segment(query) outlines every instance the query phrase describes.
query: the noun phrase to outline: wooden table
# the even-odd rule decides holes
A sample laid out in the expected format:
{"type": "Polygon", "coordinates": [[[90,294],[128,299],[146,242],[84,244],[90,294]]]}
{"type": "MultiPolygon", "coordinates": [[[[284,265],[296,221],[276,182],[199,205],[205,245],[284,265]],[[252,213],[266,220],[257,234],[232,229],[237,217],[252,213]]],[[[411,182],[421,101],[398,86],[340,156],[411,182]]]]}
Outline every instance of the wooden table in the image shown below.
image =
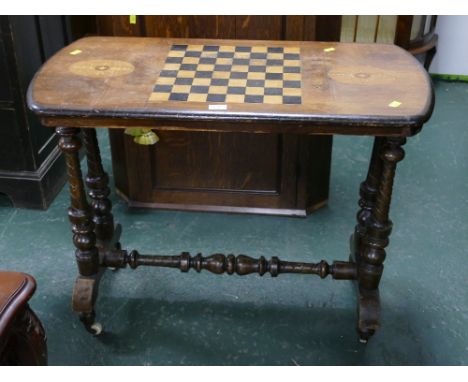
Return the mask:
{"type": "Polygon", "coordinates": [[[107,267],[120,268],[144,265],[178,268],[182,271],[205,269],[216,274],[270,273],[274,277],[281,273],[315,274],[323,278],[329,275],[338,280],[355,280],[357,287],[358,331],[361,341],[366,342],[379,326],[380,303],[378,289],[392,225],[389,211],[396,164],[405,157],[402,147],[407,137],[417,134],[431,115],[434,100],[430,79],[420,64],[406,51],[391,45],[306,42],[294,42],[95,37],[79,40],[57,54],[45,64],[30,85],[28,103],[46,126],[55,127],[60,137],[59,145],[66,157],[71,195],[70,217],[79,273],[73,295],[73,307],[89,331],[98,334],[102,328],[95,321],[94,307],[101,275],[107,267]],[[176,256],[150,256],[120,249],[120,226],[115,226],[109,199],[108,177],[102,166],[95,128],[143,128],[174,130],[264,133],[279,132],[330,135],[338,134],[375,136],[375,141],[367,177],[361,185],[357,223],[352,236],[350,261],[307,263],[283,261],[274,256],[270,259],[218,254],[207,257],[184,252],[176,256]],[[83,182],[78,152],[82,144],[77,134],[82,128],[89,172],[83,182]],[[90,204],[86,197],[85,183],[88,189],[90,204]]]}

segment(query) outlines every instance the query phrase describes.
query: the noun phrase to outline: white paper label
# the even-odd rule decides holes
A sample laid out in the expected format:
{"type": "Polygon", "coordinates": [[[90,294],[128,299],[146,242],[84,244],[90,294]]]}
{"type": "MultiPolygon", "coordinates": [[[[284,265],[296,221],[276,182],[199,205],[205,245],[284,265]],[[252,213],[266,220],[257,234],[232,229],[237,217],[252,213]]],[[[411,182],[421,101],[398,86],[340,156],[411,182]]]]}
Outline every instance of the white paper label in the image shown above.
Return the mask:
{"type": "Polygon", "coordinates": [[[227,105],[225,104],[212,104],[208,105],[209,110],[227,110],[227,105]]]}

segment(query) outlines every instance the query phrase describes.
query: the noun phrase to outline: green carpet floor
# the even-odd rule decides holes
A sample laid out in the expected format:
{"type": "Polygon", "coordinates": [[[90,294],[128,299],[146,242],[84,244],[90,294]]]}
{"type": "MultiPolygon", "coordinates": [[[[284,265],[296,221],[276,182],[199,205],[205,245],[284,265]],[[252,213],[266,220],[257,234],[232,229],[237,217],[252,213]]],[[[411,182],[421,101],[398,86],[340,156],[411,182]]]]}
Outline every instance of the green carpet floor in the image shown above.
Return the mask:
{"type": "MultiPolygon", "coordinates": [[[[420,134],[410,139],[405,147],[407,156],[398,168],[391,214],[394,226],[381,285],[382,328],[366,346],[358,343],[355,332],[356,304],[353,285],[347,281],[321,280],[314,276],[281,275],[275,279],[268,276],[216,276],[206,272],[182,274],[178,270],[150,268],[127,269],[105,275],[98,301],[98,318],[106,330],[102,337],[94,338],[86,332],[70,309],[70,297],[76,270],[66,209],[68,205],[68,187],[64,188],[49,209],[45,212],[11,208],[4,199],[0,209],[0,268],[30,273],[37,279],[38,289],[30,304],[45,325],[48,337],[49,361],[51,365],[450,365],[468,364],[468,83],[435,82],[436,107],[432,118],[420,134]]],[[[115,218],[124,226],[122,241],[124,247],[147,253],[176,254],[183,250],[207,254],[218,252],[270,257],[277,256],[285,260],[347,260],[348,240],[355,224],[359,183],[365,178],[372,141],[367,138],[337,136],[334,141],[329,205],[304,219],[294,218],[130,209],[113,194],[115,218]]],[[[99,134],[107,171],[112,172],[106,131],[99,134]]]]}

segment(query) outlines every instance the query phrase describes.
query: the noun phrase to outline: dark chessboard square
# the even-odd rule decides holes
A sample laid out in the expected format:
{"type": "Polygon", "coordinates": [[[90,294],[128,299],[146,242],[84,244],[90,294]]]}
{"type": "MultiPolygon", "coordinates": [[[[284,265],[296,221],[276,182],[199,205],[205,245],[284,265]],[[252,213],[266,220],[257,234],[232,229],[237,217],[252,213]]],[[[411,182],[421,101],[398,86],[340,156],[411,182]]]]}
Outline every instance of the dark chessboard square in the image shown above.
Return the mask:
{"type": "Polygon", "coordinates": [[[208,102],[225,102],[226,96],[225,94],[208,94],[207,99],[208,102]]]}
{"type": "Polygon", "coordinates": [[[301,104],[301,97],[299,96],[283,96],[283,104],[301,104]]]}
{"type": "Polygon", "coordinates": [[[154,89],[152,90],[155,92],[170,93],[172,90],[172,85],[155,85],[154,89]]]}
{"type": "Polygon", "coordinates": [[[267,54],[265,53],[251,53],[250,57],[252,58],[250,59],[265,59],[267,58],[267,54]]]}
{"type": "Polygon", "coordinates": [[[268,53],[283,53],[283,48],[281,47],[268,47],[267,49],[268,53]]]}
{"type": "Polygon", "coordinates": [[[234,56],[234,52],[218,52],[217,57],[220,58],[233,58],[234,56]]]}
{"type": "Polygon", "coordinates": [[[265,81],[263,80],[247,80],[247,86],[250,87],[264,87],[265,85],[265,81]]]}
{"type": "Polygon", "coordinates": [[[268,59],[266,63],[267,65],[272,66],[279,66],[283,65],[283,60],[279,59],[268,59]]]}
{"type": "Polygon", "coordinates": [[[266,66],[262,65],[253,65],[249,66],[249,72],[262,72],[262,73],[266,71],[266,66]]]}
{"type": "Polygon", "coordinates": [[[231,72],[230,77],[232,79],[246,79],[248,75],[248,73],[246,72],[231,72]]]}
{"type": "Polygon", "coordinates": [[[265,98],[261,95],[246,95],[244,100],[246,104],[247,103],[263,103],[263,98],[265,98]]]}
{"type": "Polygon", "coordinates": [[[229,81],[228,79],[212,79],[211,81],[211,85],[214,86],[227,86],[229,81]]]}
{"type": "Polygon", "coordinates": [[[209,89],[209,86],[197,86],[193,85],[191,88],[191,93],[198,94],[207,94],[209,89]]]}
{"type": "Polygon", "coordinates": [[[235,52],[251,52],[251,47],[241,46],[236,46],[235,48],[235,52]]]}
{"type": "Polygon", "coordinates": [[[187,49],[188,45],[172,45],[171,50],[178,51],[183,51],[187,49]]]}
{"type": "Polygon", "coordinates": [[[172,78],[177,76],[177,71],[175,70],[162,70],[160,74],[160,77],[170,77],[172,78]]]}
{"type": "Polygon", "coordinates": [[[283,89],[281,88],[265,88],[264,93],[266,95],[282,95],[283,93],[283,89]]]}
{"type": "Polygon", "coordinates": [[[233,65],[249,65],[249,59],[234,58],[233,61],[233,65]]]}
{"type": "Polygon", "coordinates": [[[199,57],[201,56],[201,52],[197,51],[186,51],[185,56],[186,57],[199,57]]]}
{"type": "Polygon", "coordinates": [[[215,64],[214,70],[217,71],[222,71],[227,72],[225,71],[229,72],[230,71],[232,66],[230,65],[223,65],[217,64],[216,66],[215,64]]]}
{"type": "Polygon", "coordinates": [[[192,85],[193,79],[194,78],[176,78],[175,83],[177,85],[192,85]]]}
{"type": "Polygon", "coordinates": [[[181,64],[180,69],[180,70],[195,71],[197,68],[197,64],[181,64]]]}
{"type": "Polygon", "coordinates": [[[234,87],[230,86],[232,87],[228,87],[227,92],[227,94],[245,94],[246,88],[244,87],[234,87]]]}
{"type": "Polygon", "coordinates": [[[166,62],[167,63],[181,63],[183,59],[183,57],[167,57],[166,62]]]}
{"type": "Polygon", "coordinates": [[[283,78],[283,74],[281,73],[266,73],[266,79],[269,80],[282,80],[283,78]]]}
{"type": "Polygon", "coordinates": [[[169,100],[172,101],[187,101],[189,93],[173,93],[169,96],[169,100]]]}
{"type": "Polygon", "coordinates": [[[287,80],[283,81],[283,87],[286,88],[301,88],[301,83],[300,81],[296,81],[287,80]]]}
{"type": "Polygon", "coordinates": [[[215,64],[216,62],[216,58],[212,57],[201,57],[199,61],[200,64],[215,64]]]}
{"type": "Polygon", "coordinates": [[[297,53],[285,53],[284,55],[284,59],[289,60],[298,60],[300,59],[300,55],[297,53]]]}
{"type": "Polygon", "coordinates": [[[196,71],[195,76],[195,78],[211,78],[213,73],[212,71],[196,71]]]}
{"type": "Polygon", "coordinates": [[[300,67],[296,66],[293,67],[289,66],[285,66],[283,69],[284,73],[300,73],[300,67]]]}
{"type": "Polygon", "coordinates": [[[220,47],[215,45],[214,45],[206,45],[203,47],[203,51],[214,52],[220,51],[219,50],[220,47]]]}

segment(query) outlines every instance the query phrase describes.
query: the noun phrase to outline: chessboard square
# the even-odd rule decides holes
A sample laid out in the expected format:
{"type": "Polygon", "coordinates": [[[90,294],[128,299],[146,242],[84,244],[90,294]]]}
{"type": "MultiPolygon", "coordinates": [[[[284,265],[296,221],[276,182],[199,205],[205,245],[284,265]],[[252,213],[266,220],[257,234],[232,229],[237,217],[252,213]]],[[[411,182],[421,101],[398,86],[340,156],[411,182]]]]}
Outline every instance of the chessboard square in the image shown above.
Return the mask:
{"type": "Polygon", "coordinates": [[[171,51],[168,53],[168,57],[184,57],[187,52],[185,51],[171,51]]]}
{"type": "Polygon", "coordinates": [[[173,85],[172,92],[175,93],[189,93],[191,88],[191,86],[189,85],[173,85]]]}
{"type": "Polygon", "coordinates": [[[284,53],[289,53],[293,54],[300,53],[300,48],[298,47],[285,47],[284,49],[284,53]]]}
{"type": "Polygon", "coordinates": [[[264,95],[264,90],[266,90],[262,87],[247,87],[246,90],[245,94],[248,95],[264,95]]]}
{"type": "Polygon", "coordinates": [[[201,51],[201,58],[214,58],[216,59],[218,55],[218,52],[207,51],[203,51],[202,53],[201,51]]]}
{"type": "Polygon", "coordinates": [[[283,74],[281,73],[266,73],[266,79],[269,80],[281,80],[283,78],[283,74]]]}
{"type": "Polygon", "coordinates": [[[215,86],[227,86],[229,82],[229,79],[225,79],[213,78],[212,77],[210,85],[215,86]]]}
{"type": "Polygon", "coordinates": [[[200,60],[200,58],[198,57],[184,57],[182,61],[182,64],[198,64],[200,60]]]}
{"type": "Polygon", "coordinates": [[[263,80],[266,78],[266,74],[268,73],[260,72],[250,72],[247,74],[247,78],[250,80],[263,80]]]}
{"type": "Polygon", "coordinates": [[[245,87],[247,84],[247,79],[230,79],[228,83],[228,86],[233,87],[245,87]]]}
{"type": "Polygon", "coordinates": [[[300,67],[301,63],[301,61],[299,60],[286,60],[285,58],[284,62],[284,66],[293,67],[300,67]]]}
{"type": "Polygon", "coordinates": [[[209,64],[199,64],[197,68],[197,70],[202,71],[213,71],[215,67],[215,65],[209,64]]]}
{"type": "Polygon", "coordinates": [[[279,59],[267,59],[266,61],[267,65],[272,66],[282,66],[283,64],[283,60],[279,59]]]}
{"type": "Polygon", "coordinates": [[[215,59],[215,64],[224,65],[232,65],[233,63],[233,59],[231,58],[219,58],[215,59]]]}
{"type": "Polygon", "coordinates": [[[226,96],[226,94],[208,94],[207,98],[207,102],[225,102],[226,96]]]}
{"type": "Polygon", "coordinates": [[[232,65],[232,71],[241,72],[249,72],[249,66],[247,65],[232,65]]]}
{"type": "Polygon", "coordinates": [[[197,69],[197,64],[181,64],[180,66],[180,70],[196,71],[197,69]]]}
{"type": "Polygon", "coordinates": [[[211,79],[209,78],[194,78],[192,84],[192,85],[209,86],[211,81],[211,79]]]}
{"type": "Polygon", "coordinates": [[[219,52],[224,53],[230,53],[235,51],[235,46],[220,46],[219,51],[219,52]]]}
{"type": "Polygon", "coordinates": [[[159,77],[156,83],[158,85],[173,85],[176,81],[177,79],[174,77],[159,77]]]}
{"type": "Polygon", "coordinates": [[[263,101],[264,96],[262,95],[246,95],[244,99],[245,103],[262,103],[263,101]]]}
{"type": "Polygon", "coordinates": [[[286,88],[301,88],[301,81],[296,81],[284,80],[283,83],[283,87],[286,88]]]}
{"type": "Polygon", "coordinates": [[[170,93],[151,93],[150,98],[149,96],[149,101],[168,101],[169,99],[170,93]]]}
{"type": "Polygon", "coordinates": [[[212,94],[226,94],[228,91],[228,87],[226,86],[216,86],[210,85],[207,93],[212,94]]]}
{"type": "Polygon", "coordinates": [[[213,74],[213,72],[211,71],[196,71],[195,73],[195,77],[198,78],[211,78],[213,74]]]}
{"type": "Polygon", "coordinates": [[[195,71],[191,71],[181,70],[177,72],[177,77],[180,78],[193,78],[195,76],[196,72],[195,71]]]}
{"type": "Polygon", "coordinates": [[[194,78],[176,78],[175,83],[177,85],[192,85],[193,79],[194,78]]]}
{"type": "Polygon", "coordinates": [[[199,57],[201,56],[201,52],[199,51],[186,51],[185,53],[185,57],[199,57]]]}
{"type": "Polygon", "coordinates": [[[234,56],[235,60],[236,58],[239,59],[250,59],[250,53],[239,52],[235,52],[234,56]]]}
{"type": "Polygon", "coordinates": [[[236,46],[235,48],[235,52],[251,52],[252,48],[253,47],[243,46],[236,46]]]}
{"type": "Polygon", "coordinates": [[[159,77],[177,77],[177,70],[162,70],[160,73],[159,77]]]}
{"type": "Polygon", "coordinates": [[[265,80],[247,80],[246,82],[246,86],[253,87],[264,87],[265,85],[265,80]]]}
{"type": "Polygon", "coordinates": [[[165,93],[169,93],[172,91],[173,85],[160,85],[158,84],[154,86],[153,91],[154,92],[165,93]]]}
{"type": "Polygon", "coordinates": [[[232,64],[235,65],[249,65],[250,60],[247,58],[235,58],[232,60],[232,64]]]}
{"type": "Polygon", "coordinates": [[[268,53],[267,58],[268,59],[270,60],[283,59],[284,57],[285,56],[281,53],[268,53]]]}
{"type": "Polygon", "coordinates": [[[181,64],[173,63],[166,63],[164,66],[163,70],[167,71],[172,70],[179,70],[182,65],[181,64]]]}
{"type": "Polygon", "coordinates": [[[171,93],[169,97],[169,100],[172,101],[187,101],[189,93],[171,93]]]}
{"type": "Polygon", "coordinates": [[[231,71],[231,67],[234,67],[230,65],[219,65],[218,64],[214,65],[214,71],[225,72],[229,72],[231,71]]]}
{"type": "Polygon", "coordinates": [[[231,60],[234,56],[234,52],[232,51],[227,52],[226,50],[226,52],[222,51],[220,51],[219,53],[218,51],[217,57],[220,58],[231,58],[231,60]]]}
{"type": "Polygon", "coordinates": [[[203,47],[203,51],[208,52],[218,52],[220,48],[220,46],[216,45],[206,45],[203,47]]]}
{"type": "Polygon", "coordinates": [[[268,73],[282,73],[284,68],[281,66],[267,66],[266,71],[268,73]]]}
{"type": "Polygon", "coordinates": [[[191,90],[190,88],[190,93],[199,94],[207,94],[210,87],[208,86],[192,85],[191,90]]]}
{"type": "Polygon", "coordinates": [[[266,72],[266,66],[262,66],[250,65],[248,71],[251,72],[266,72]]]}
{"type": "Polygon", "coordinates": [[[206,102],[208,94],[201,94],[193,93],[189,94],[187,101],[190,102],[206,102]]]}
{"type": "Polygon", "coordinates": [[[282,88],[283,86],[283,81],[281,80],[266,80],[265,83],[265,87],[268,88],[282,88]]]}
{"type": "Polygon", "coordinates": [[[203,49],[203,45],[190,44],[189,46],[188,44],[187,51],[196,51],[201,52],[203,49]]]}
{"type": "Polygon", "coordinates": [[[233,79],[246,79],[250,73],[244,72],[240,72],[232,71],[230,74],[230,78],[233,79]]]}
{"type": "Polygon", "coordinates": [[[244,101],[245,95],[241,94],[227,94],[226,97],[226,102],[229,103],[244,103],[244,101]]]}
{"type": "Polygon", "coordinates": [[[266,87],[265,90],[264,94],[266,95],[273,96],[282,96],[283,94],[283,89],[280,87],[266,87]]]}
{"type": "Polygon", "coordinates": [[[241,86],[239,87],[234,86],[232,87],[228,87],[227,90],[227,94],[245,94],[246,88],[241,86]]]}
{"type": "Polygon", "coordinates": [[[266,66],[267,64],[267,60],[265,59],[251,59],[249,63],[249,65],[260,66],[266,66]]]}
{"type": "Polygon", "coordinates": [[[165,62],[166,64],[171,63],[178,63],[178,64],[182,63],[183,58],[181,57],[167,57],[165,62]]]}
{"type": "Polygon", "coordinates": [[[188,45],[176,44],[175,44],[171,46],[171,50],[174,51],[185,51],[187,49],[188,45]]]}
{"type": "Polygon", "coordinates": [[[283,53],[283,47],[268,47],[267,52],[270,53],[283,53]]]}
{"type": "Polygon", "coordinates": [[[253,46],[251,52],[254,53],[251,55],[255,54],[260,53],[266,53],[267,51],[267,47],[265,46],[253,46]]]}
{"type": "Polygon", "coordinates": [[[217,59],[213,57],[201,57],[199,60],[199,64],[207,64],[212,65],[216,63],[217,59]]]}
{"type": "Polygon", "coordinates": [[[283,102],[283,97],[280,95],[265,95],[264,98],[263,102],[267,104],[282,104],[283,102]]]}
{"type": "Polygon", "coordinates": [[[301,104],[301,97],[299,96],[283,96],[283,104],[301,104]]]}
{"type": "Polygon", "coordinates": [[[251,53],[250,58],[253,59],[259,59],[266,60],[267,58],[266,47],[265,50],[265,54],[264,52],[260,53],[251,53]]]}
{"type": "Polygon", "coordinates": [[[289,81],[300,81],[301,79],[301,74],[299,73],[284,73],[283,75],[283,79],[289,81]]]}
{"type": "Polygon", "coordinates": [[[299,62],[300,58],[300,55],[297,53],[285,53],[284,55],[284,59],[287,60],[298,60],[299,62]]]}
{"type": "Polygon", "coordinates": [[[301,89],[299,88],[283,88],[283,95],[286,96],[301,96],[301,89]]]}
{"type": "Polygon", "coordinates": [[[217,79],[229,79],[231,75],[231,72],[228,71],[224,72],[220,72],[214,71],[216,72],[213,72],[212,78],[217,79]]]}
{"type": "Polygon", "coordinates": [[[300,67],[301,66],[285,66],[283,69],[284,73],[299,73],[301,72],[300,67]]]}

